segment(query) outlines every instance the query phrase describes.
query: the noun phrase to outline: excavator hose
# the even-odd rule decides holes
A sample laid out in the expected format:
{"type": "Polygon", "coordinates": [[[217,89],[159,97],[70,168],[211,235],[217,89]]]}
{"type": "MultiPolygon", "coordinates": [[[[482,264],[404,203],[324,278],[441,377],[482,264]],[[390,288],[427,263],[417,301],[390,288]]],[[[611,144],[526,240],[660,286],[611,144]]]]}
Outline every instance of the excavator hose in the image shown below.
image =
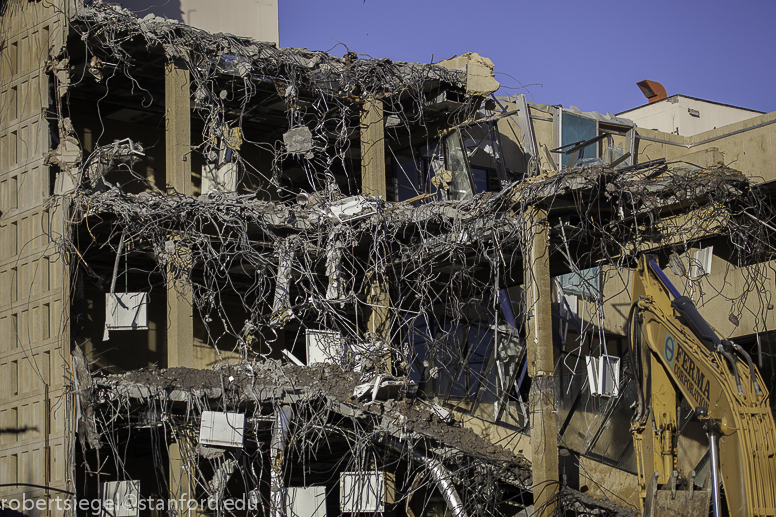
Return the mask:
{"type": "Polygon", "coordinates": [[[641,371],[640,358],[638,354],[633,352],[639,349],[640,345],[638,341],[640,333],[637,329],[639,325],[637,317],[634,317],[638,310],[638,304],[633,304],[630,309],[626,324],[626,330],[629,358],[631,365],[632,375],[637,385],[638,407],[637,413],[633,418],[634,423],[640,421],[644,414],[644,396],[641,381],[641,371]]]}

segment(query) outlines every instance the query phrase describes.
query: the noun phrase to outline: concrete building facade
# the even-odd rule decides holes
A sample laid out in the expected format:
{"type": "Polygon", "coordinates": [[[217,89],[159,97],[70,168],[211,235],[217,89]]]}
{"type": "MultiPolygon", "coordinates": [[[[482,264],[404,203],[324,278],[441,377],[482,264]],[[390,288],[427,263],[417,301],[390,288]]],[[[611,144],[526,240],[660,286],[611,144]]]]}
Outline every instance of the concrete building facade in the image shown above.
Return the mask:
{"type": "MultiPolygon", "coordinates": [[[[2,52],[0,60],[0,156],[0,249],[0,378],[2,385],[0,396],[0,451],[0,477],[3,483],[26,483],[64,489],[70,477],[68,453],[73,444],[73,426],[67,415],[72,412],[67,376],[68,353],[69,274],[52,241],[65,229],[61,207],[50,201],[51,170],[47,161],[52,135],[57,134],[57,107],[51,87],[51,70],[47,69],[49,50],[62,47],[66,34],[70,4],[4,2],[2,17],[2,52]]],[[[18,486],[3,488],[3,497],[21,498],[23,493],[36,498],[56,493],[44,488],[18,486]]]]}
{"type": "MultiPolygon", "coordinates": [[[[634,257],[648,250],[723,335],[739,340],[755,357],[770,390],[775,383],[771,289],[776,269],[768,229],[776,225],[771,207],[776,113],[748,115],[685,97],[653,103],[637,114],[663,109],[696,110],[705,125],[673,124],[664,131],[646,129],[653,121],[528,102],[524,96],[499,98],[491,61],[472,53],[431,66],[277,48],[276,23],[253,39],[207,32],[111,6],[7,2],[2,20],[0,152],[0,372],[1,472],[4,498],[52,498],[58,489],[88,500],[104,501],[104,483],[137,483],[142,496],[177,500],[185,494],[220,508],[229,497],[251,496],[266,513],[281,514],[300,500],[323,499],[305,515],[348,513],[364,507],[403,515],[551,513],[586,508],[608,516],[639,508],[641,496],[633,444],[624,439],[637,389],[628,375],[625,332],[634,257]],[[591,391],[585,357],[622,359],[616,396],[591,391]],[[377,479],[381,490],[356,489],[377,479]]],[[[693,424],[677,436],[681,472],[703,468],[708,442],[693,424]]],[[[72,514],[57,507],[28,515],[72,514]]],[[[139,514],[178,513],[155,507],[139,514]]]]}

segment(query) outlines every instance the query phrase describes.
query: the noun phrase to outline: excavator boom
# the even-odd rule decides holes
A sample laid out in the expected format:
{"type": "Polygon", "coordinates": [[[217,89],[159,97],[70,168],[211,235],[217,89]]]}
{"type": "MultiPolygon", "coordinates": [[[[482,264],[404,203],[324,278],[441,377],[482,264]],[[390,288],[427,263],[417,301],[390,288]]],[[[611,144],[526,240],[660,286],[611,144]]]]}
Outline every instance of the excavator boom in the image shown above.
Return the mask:
{"type": "Polygon", "coordinates": [[[690,298],[681,295],[654,261],[643,255],[639,262],[633,285],[631,314],[628,326],[631,360],[638,385],[639,403],[631,428],[638,459],[642,509],[644,516],[661,514],[658,501],[669,485],[675,498],[677,478],[690,479],[696,474],[677,471],[677,407],[682,397],[694,410],[694,417],[702,422],[708,434],[711,460],[711,488],[715,495],[714,514],[720,515],[718,487],[720,477],[730,516],[776,516],[776,427],[768,401],[768,392],[750,357],[740,346],[721,338],[701,316],[690,298]]]}

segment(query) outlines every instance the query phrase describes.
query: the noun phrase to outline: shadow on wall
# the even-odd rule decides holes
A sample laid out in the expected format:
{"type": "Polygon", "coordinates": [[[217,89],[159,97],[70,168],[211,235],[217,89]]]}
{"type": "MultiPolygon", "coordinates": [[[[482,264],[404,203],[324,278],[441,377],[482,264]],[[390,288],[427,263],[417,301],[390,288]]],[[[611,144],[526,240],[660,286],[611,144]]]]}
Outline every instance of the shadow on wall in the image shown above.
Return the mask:
{"type": "Polygon", "coordinates": [[[150,13],[152,13],[157,16],[179,21],[186,22],[185,15],[182,10],[181,0],[121,0],[121,6],[136,13],[140,19],[150,13]]]}

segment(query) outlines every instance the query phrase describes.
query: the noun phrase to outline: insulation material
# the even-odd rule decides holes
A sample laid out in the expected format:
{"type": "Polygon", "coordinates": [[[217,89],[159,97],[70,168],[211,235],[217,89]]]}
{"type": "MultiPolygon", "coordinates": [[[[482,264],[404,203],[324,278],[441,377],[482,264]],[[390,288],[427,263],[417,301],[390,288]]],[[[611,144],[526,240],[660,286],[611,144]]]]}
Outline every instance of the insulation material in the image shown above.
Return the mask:
{"type": "Polygon", "coordinates": [[[345,220],[352,221],[356,219],[372,215],[376,212],[374,205],[361,196],[355,196],[347,198],[331,203],[328,207],[329,214],[338,222],[345,220]]]}

